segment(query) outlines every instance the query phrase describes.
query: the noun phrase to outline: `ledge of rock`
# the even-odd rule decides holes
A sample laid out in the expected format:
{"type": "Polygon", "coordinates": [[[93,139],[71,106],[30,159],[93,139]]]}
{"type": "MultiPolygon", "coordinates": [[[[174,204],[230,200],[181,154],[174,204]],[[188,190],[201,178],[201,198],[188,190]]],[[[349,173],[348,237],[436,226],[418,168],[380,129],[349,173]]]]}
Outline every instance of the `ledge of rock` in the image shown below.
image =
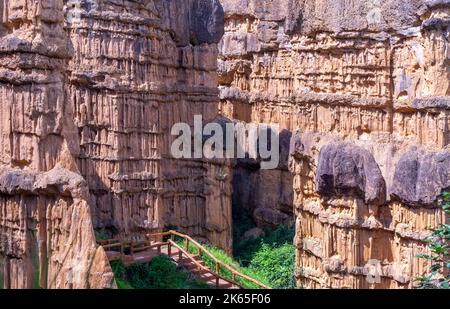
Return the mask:
{"type": "Polygon", "coordinates": [[[6,168],[0,169],[0,193],[11,195],[57,195],[68,196],[74,198],[87,199],[88,195],[88,188],[86,183],[82,176],[78,174],[57,166],[53,169],[47,172],[43,173],[6,168]]]}

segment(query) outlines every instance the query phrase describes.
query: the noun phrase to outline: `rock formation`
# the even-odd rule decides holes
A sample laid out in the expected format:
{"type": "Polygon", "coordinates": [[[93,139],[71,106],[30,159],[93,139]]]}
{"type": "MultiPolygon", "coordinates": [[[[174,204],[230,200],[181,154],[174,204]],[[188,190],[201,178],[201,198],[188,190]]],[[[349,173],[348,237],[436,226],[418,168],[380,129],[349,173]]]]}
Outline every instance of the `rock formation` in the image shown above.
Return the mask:
{"type": "Polygon", "coordinates": [[[80,21],[69,26],[67,31],[74,45],[75,53],[68,66],[68,95],[74,111],[74,121],[79,133],[80,150],[76,156],[81,173],[88,183],[95,227],[117,229],[120,233],[130,235],[149,229],[160,229],[167,225],[176,226],[192,236],[206,238],[225,248],[229,245],[230,224],[226,209],[222,212],[217,212],[220,203],[217,195],[228,196],[228,192],[214,192],[208,188],[223,167],[221,163],[197,161],[179,161],[171,159],[170,146],[174,138],[171,134],[172,125],[178,122],[193,123],[193,115],[202,115],[205,120],[214,118],[217,114],[216,62],[217,56],[216,43],[220,40],[223,29],[223,12],[218,1],[127,1],[119,5],[112,1],[96,1],[95,7],[85,8],[82,12],[80,21]]]}
{"type": "Polygon", "coordinates": [[[95,230],[105,230],[113,236],[132,238],[173,225],[197,239],[209,241],[230,252],[232,248],[231,204],[250,210],[259,226],[296,223],[297,285],[312,288],[413,288],[414,278],[427,267],[415,255],[427,250],[423,241],[430,228],[447,221],[439,207],[441,192],[450,189],[450,132],[449,2],[445,0],[369,0],[365,1],[323,0],[48,0],[2,0],[0,4],[0,276],[6,288],[115,288],[113,276],[104,251],[96,245],[95,230]],[[214,121],[219,114],[237,122],[278,125],[281,129],[280,144],[281,160],[276,170],[261,170],[259,160],[173,159],[170,150],[173,139],[170,128],[179,121],[194,125],[194,115],[202,115],[204,122],[214,121]]]}
{"type": "Polygon", "coordinates": [[[0,157],[0,261],[4,287],[9,288],[39,287],[48,288],[115,288],[110,266],[102,249],[97,248],[93,229],[107,229],[114,237],[142,237],[145,233],[174,225],[194,237],[211,241],[229,251],[231,247],[231,187],[227,184],[229,163],[217,160],[173,160],[170,153],[172,125],[178,121],[192,124],[194,115],[200,114],[205,119],[213,119],[218,113],[218,94],[216,78],[217,45],[223,33],[223,8],[217,0],[180,0],[116,1],[111,0],[51,1],[4,0],[0,2],[1,21],[0,26],[0,157]]]}
{"type": "Polygon", "coordinates": [[[88,188],[83,178],[79,175],[57,166],[48,172],[39,173],[17,169],[2,169],[0,173],[0,189],[2,193],[0,200],[0,217],[1,245],[3,273],[3,284],[5,288],[114,288],[115,284],[111,268],[102,247],[97,247],[91,221],[91,215],[88,203],[88,188]]]}
{"type": "Polygon", "coordinates": [[[297,278],[298,285],[308,288],[405,288],[414,286],[414,278],[425,270],[425,263],[415,257],[417,253],[427,251],[423,241],[429,229],[447,221],[439,207],[440,194],[450,188],[449,145],[450,72],[448,39],[450,6],[448,1],[377,1],[286,0],[264,1],[250,0],[244,1],[222,0],[225,13],[225,34],[220,44],[219,73],[221,112],[228,117],[247,122],[276,124],[292,134],[290,149],[289,176],[282,167],[266,173],[246,167],[241,171],[235,171],[235,177],[246,178],[251,188],[271,187],[276,190],[260,190],[254,201],[254,214],[280,212],[283,203],[279,192],[289,192],[291,182],[293,193],[293,210],[296,216],[297,278]]]}

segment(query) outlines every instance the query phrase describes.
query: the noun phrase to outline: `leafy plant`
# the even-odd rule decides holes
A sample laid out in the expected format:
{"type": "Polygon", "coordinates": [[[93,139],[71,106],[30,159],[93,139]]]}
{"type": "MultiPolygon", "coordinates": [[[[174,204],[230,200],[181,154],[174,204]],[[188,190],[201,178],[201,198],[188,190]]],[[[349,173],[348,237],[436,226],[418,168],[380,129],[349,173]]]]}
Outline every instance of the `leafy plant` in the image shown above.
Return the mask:
{"type": "Polygon", "coordinates": [[[132,285],[127,281],[123,279],[119,278],[116,278],[116,282],[118,289],[134,289],[132,285]]]}
{"type": "Polygon", "coordinates": [[[95,237],[100,240],[109,240],[110,238],[111,237],[107,234],[103,232],[95,232],[95,237]]]}
{"type": "Polygon", "coordinates": [[[254,255],[250,263],[249,268],[263,275],[273,288],[288,289],[294,289],[296,286],[294,278],[295,251],[292,244],[284,244],[280,246],[271,246],[264,242],[261,247],[254,255]]]}
{"type": "MultiPolygon", "coordinates": [[[[209,251],[213,256],[234,269],[241,273],[257,280],[264,284],[269,285],[267,279],[254,270],[247,267],[243,267],[236,261],[226,253],[222,250],[216,247],[206,244],[202,244],[205,249],[209,251]]],[[[244,286],[249,289],[258,289],[259,286],[247,280],[237,277],[236,281],[240,283],[244,286]]],[[[215,270],[215,261],[209,256],[203,253],[201,259],[206,263],[204,264],[214,270],[215,270]]],[[[221,266],[220,271],[221,275],[227,278],[232,279],[232,273],[227,269],[221,266]]],[[[197,247],[190,243],[188,251],[193,254],[197,254],[197,247]]],[[[179,241],[178,244],[183,247],[184,245],[184,241],[179,241]]]]}
{"type": "MultiPolygon", "coordinates": [[[[295,252],[295,248],[293,244],[294,230],[292,227],[280,226],[273,231],[266,227],[264,235],[256,239],[250,239],[240,242],[238,247],[235,251],[236,260],[231,257],[222,250],[210,245],[202,244],[213,256],[241,273],[253,278],[266,285],[276,288],[296,288],[294,276],[295,252]]],[[[252,289],[256,289],[260,287],[247,280],[238,277],[236,280],[247,288],[252,289]]],[[[215,269],[215,261],[208,256],[202,253],[202,259],[211,269],[215,269]]],[[[222,267],[219,274],[231,279],[232,275],[230,271],[222,267]]],[[[188,251],[193,254],[197,254],[197,248],[191,243],[188,251]]],[[[252,228],[251,221],[246,218],[246,228],[252,228]]],[[[183,247],[185,245],[183,240],[179,240],[178,244],[183,247]]],[[[245,229],[240,230],[245,232],[245,229]]]]}
{"type": "Polygon", "coordinates": [[[240,265],[258,274],[258,278],[263,278],[262,280],[257,279],[263,282],[268,282],[268,285],[274,288],[296,288],[294,273],[295,255],[295,247],[293,244],[295,233],[294,227],[281,225],[274,230],[266,227],[262,236],[248,239],[243,238],[244,233],[252,228],[257,227],[251,215],[242,211],[242,208],[238,216],[234,217],[234,255],[240,265]]]}
{"type": "Polygon", "coordinates": [[[184,289],[207,288],[206,284],[195,279],[190,278],[187,272],[177,267],[177,266],[172,260],[165,256],[160,256],[155,258],[148,264],[135,264],[125,268],[122,262],[113,262],[112,266],[116,281],[119,289],[184,289]]]}
{"type": "MultiPolygon", "coordinates": [[[[421,289],[450,289],[450,277],[449,273],[450,265],[450,252],[449,248],[450,234],[450,224],[442,224],[437,228],[431,230],[432,234],[426,241],[431,252],[430,254],[419,254],[418,257],[429,261],[430,264],[429,271],[425,274],[416,279],[421,289]]],[[[443,208],[447,216],[450,214],[450,193],[445,193],[443,196],[444,203],[443,208]]]]}

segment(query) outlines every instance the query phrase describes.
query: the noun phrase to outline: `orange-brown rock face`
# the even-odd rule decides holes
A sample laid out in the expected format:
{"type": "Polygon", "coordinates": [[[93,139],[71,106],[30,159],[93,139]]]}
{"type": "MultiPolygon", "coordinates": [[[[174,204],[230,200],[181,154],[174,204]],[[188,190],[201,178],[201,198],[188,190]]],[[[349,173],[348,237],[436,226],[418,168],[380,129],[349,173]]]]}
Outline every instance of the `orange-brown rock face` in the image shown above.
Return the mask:
{"type": "MultiPolygon", "coordinates": [[[[272,188],[282,186],[284,193],[293,190],[293,208],[296,217],[297,283],[307,288],[409,288],[414,286],[414,279],[425,270],[425,264],[416,257],[417,253],[427,250],[423,240],[428,234],[428,229],[448,221],[439,207],[440,194],[450,188],[449,115],[450,106],[449,25],[449,1],[336,1],[322,0],[234,1],[222,0],[226,18],[224,36],[220,44],[219,77],[222,112],[227,116],[247,122],[279,124],[282,129],[292,132],[289,164],[292,180],[287,177],[250,178],[254,187],[264,187],[268,179],[272,188]]],[[[264,192],[273,203],[256,202],[255,209],[281,211],[282,199],[277,192],[264,192]]]]}
{"type": "Polygon", "coordinates": [[[69,59],[73,56],[72,44],[64,28],[63,1],[1,1],[2,19],[1,28],[0,95],[0,251],[2,283],[5,288],[115,288],[114,278],[105,253],[97,247],[91,217],[91,210],[88,202],[89,190],[85,181],[79,174],[74,157],[79,147],[79,139],[73,120],[72,106],[68,104],[66,88],[67,84],[66,72],[69,59]]]}
{"type": "Polygon", "coordinates": [[[0,189],[2,193],[0,200],[0,222],[3,284],[4,288],[114,288],[115,284],[113,274],[105,253],[101,247],[97,248],[91,220],[91,213],[87,202],[88,196],[88,189],[85,182],[81,176],[58,166],[48,172],[41,173],[5,168],[0,171],[0,189]]]}
{"type": "Polygon", "coordinates": [[[216,73],[217,45],[223,30],[223,12],[217,1],[177,1],[126,1],[120,5],[113,1],[94,1],[95,5],[83,7],[80,20],[68,26],[68,32],[75,51],[68,65],[68,97],[74,111],[74,121],[80,135],[80,151],[76,159],[81,173],[88,183],[95,227],[107,227],[115,229],[125,235],[137,234],[150,229],[160,229],[168,225],[176,226],[192,236],[209,239],[221,247],[229,248],[231,232],[229,211],[219,212],[220,206],[207,184],[207,179],[215,180],[214,171],[223,165],[201,161],[177,161],[172,159],[170,151],[174,137],[170,135],[172,126],[179,121],[193,125],[193,115],[202,115],[205,120],[212,120],[218,114],[217,83],[216,73]]]}
{"type": "Polygon", "coordinates": [[[415,279],[426,267],[415,255],[427,250],[423,241],[429,228],[447,221],[439,207],[441,192],[450,189],[449,116],[450,105],[448,28],[449,16],[448,0],[383,1],[281,0],[149,0],[143,1],[73,0],[5,0],[0,3],[0,267],[3,286],[10,288],[38,287],[51,288],[115,288],[112,272],[103,250],[96,245],[94,229],[107,228],[122,237],[138,237],[151,230],[174,226],[194,237],[206,240],[231,251],[231,185],[233,181],[234,203],[251,211],[258,225],[289,224],[295,214],[298,285],[311,288],[413,288],[415,279]],[[228,160],[174,160],[170,154],[172,125],[180,121],[193,125],[194,115],[202,115],[205,122],[215,120],[218,113],[245,122],[279,124],[281,128],[281,160],[277,170],[260,170],[254,162],[238,161],[234,170],[228,160]]]}
{"type": "Polygon", "coordinates": [[[183,0],[129,1],[90,0],[82,1],[38,1],[6,0],[0,2],[1,21],[0,33],[0,260],[3,285],[8,288],[42,287],[47,288],[115,288],[112,272],[103,250],[96,245],[94,228],[108,228],[123,237],[141,236],[148,231],[174,225],[192,236],[210,241],[226,249],[231,250],[231,196],[229,164],[221,161],[173,160],[170,153],[172,125],[178,122],[192,123],[194,114],[202,115],[205,120],[212,119],[218,114],[218,96],[216,72],[217,46],[223,31],[223,11],[218,1],[183,0]]]}

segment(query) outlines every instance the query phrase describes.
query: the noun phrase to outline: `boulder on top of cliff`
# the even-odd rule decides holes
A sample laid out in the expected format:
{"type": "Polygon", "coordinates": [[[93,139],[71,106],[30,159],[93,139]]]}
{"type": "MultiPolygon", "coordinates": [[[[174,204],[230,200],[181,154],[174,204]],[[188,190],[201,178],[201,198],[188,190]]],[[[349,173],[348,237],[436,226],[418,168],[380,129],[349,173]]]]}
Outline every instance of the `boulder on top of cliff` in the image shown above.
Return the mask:
{"type": "Polygon", "coordinates": [[[426,0],[426,4],[429,8],[442,7],[440,6],[445,7],[445,6],[450,7],[450,0],[426,0]]]}
{"type": "Polygon", "coordinates": [[[420,25],[420,12],[424,4],[422,0],[375,0],[351,2],[340,0],[305,0],[303,6],[303,16],[302,33],[307,34],[313,34],[323,31],[327,31],[336,33],[348,31],[359,31],[363,30],[380,31],[395,31],[400,32],[407,28],[420,25]]]}
{"type": "Polygon", "coordinates": [[[412,107],[419,110],[436,109],[441,109],[450,110],[450,96],[432,96],[434,97],[422,98],[415,98],[412,104],[412,107]]]}
{"type": "Polygon", "coordinates": [[[386,199],[386,188],[385,181],[381,173],[379,166],[370,152],[358,146],[348,143],[340,142],[326,145],[321,150],[317,167],[316,184],[316,191],[326,197],[349,195],[354,195],[364,199],[366,203],[381,205],[385,203],[386,199]]]}
{"type": "Polygon", "coordinates": [[[221,2],[227,15],[238,15],[251,16],[263,20],[279,22],[289,19],[295,20],[301,13],[302,1],[294,0],[274,0],[270,1],[252,0],[221,0],[221,2]]]}
{"type": "Polygon", "coordinates": [[[405,153],[400,159],[396,167],[392,187],[390,191],[393,198],[397,198],[404,203],[410,206],[433,206],[444,191],[450,189],[450,151],[445,151],[434,153],[424,151],[417,148],[413,148],[405,153]]]}
{"type": "Polygon", "coordinates": [[[38,173],[36,181],[34,187],[35,190],[41,193],[45,193],[60,194],[64,196],[69,196],[73,198],[88,199],[89,193],[87,184],[83,177],[79,174],[70,171],[57,165],[56,167],[49,171],[45,173],[38,173]]]}
{"type": "Polygon", "coordinates": [[[297,159],[301,159],[304,157],[305,145],[303,144],[300,132],[295,132],[291,137],[289,148],[289,155],[297,159]]]}
{"type": "Polygon", "coordinates": [[[435,0],[431,1],[417,0],[376,0],[360,1],[328,0],[276,0],[270,1],[248,0],[221,0],[226,15],[252,16],[263,21],[269,21],[278,23],[286,34],[299,33],[307,35],[314,35],[320,32],[329,32],[338,33],[350,31],[384,31],[389,32],[396,31],[400,33],[409,28],[420,26],[420,17],[424,11],[433,7],[446,5],[447,0],[435,0]]]}

